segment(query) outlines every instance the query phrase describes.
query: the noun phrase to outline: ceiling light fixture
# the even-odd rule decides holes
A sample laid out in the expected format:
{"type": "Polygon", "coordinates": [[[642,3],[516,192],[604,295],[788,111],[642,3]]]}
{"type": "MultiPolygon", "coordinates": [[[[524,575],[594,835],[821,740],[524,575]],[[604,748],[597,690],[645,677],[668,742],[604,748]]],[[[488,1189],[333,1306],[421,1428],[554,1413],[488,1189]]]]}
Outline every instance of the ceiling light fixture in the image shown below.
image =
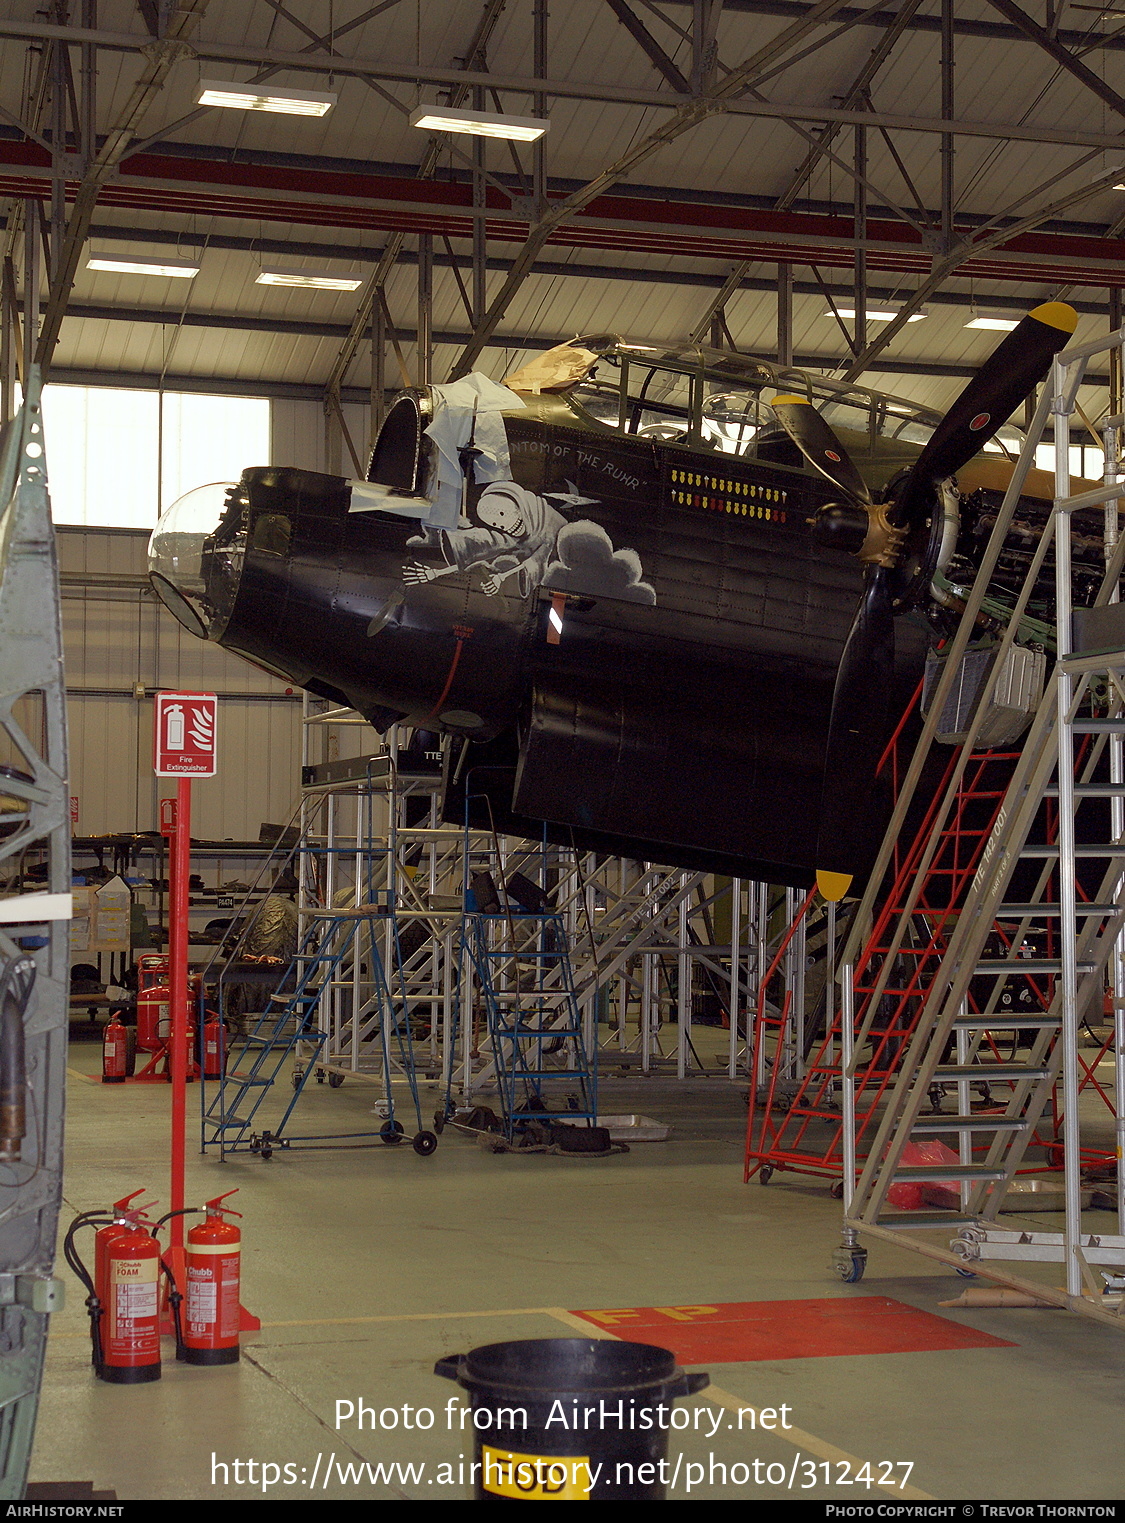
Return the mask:
{"type": "Polygon", "coordinates": [[[1014,330],[1022,319],[1019,315],[1005,313],[983,314],[974,312],[973,316],[964,326],[969,329],[1009,332],[1014,330]]]}
{"type": "Polygon", "coordinates": [[[130,274],[153,275],[177,278],[191,278],[199,274],[200,266],[197,261],[137,255],[90,254],[86,262],[87,269],[130,274]]]}
{"type": "Polygon", "coordinates": [[[286,87],[263,91],[249,84],[205,79],[200,81],[196,100],[198,105],[307,116],[322,117],[336,104],[337,97],[334,93],[316,92],[286,87]]]}
{"type": "MultiPolygon", "coordinates": [[[[892,310],[878,309],[867,309],[865,316],[867,321],[885,322],[893,320],[899,316],[898,312],[892,310]]],[[[854,307],[841,307],[836,308],[836,315],[842,318],[855,318],[856,312],[854,307]]],[[[924,320],[928,315],[925,311],[913,313],[906,319],[908,323],[924,320]]],[[[833,312],[829,311],[822,316],[834,316],[833,312]]]]}
{"type": "Polygon", "coordinates": [[[363,276],[348,275],[322,270],[285,270],[276,268],[262,267],[254,283],[294,288],[319,289],[341,291],[354,291],[363,284],[363,276]]]}
{"type": "Polygon", "coordinates": [[[409,117],[410,125],[426,130],[468,134],[479,136],[529,142],[541,137],[549,130],[548,119],[526,117],[434,106],[416,108],[409,117]]]}

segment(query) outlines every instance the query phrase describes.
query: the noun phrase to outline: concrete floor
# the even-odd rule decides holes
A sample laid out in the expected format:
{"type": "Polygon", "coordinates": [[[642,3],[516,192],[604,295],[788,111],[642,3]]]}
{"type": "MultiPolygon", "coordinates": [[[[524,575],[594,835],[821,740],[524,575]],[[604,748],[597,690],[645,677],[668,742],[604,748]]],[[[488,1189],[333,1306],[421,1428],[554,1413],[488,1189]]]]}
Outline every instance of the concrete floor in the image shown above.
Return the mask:
{"type": "MultiPolygon", "coordinates": [[[[602,1111],[641,1111],[673,1124],[671,1139],[603,1160],[491,1154],[449,1130],[429,1159],[404,1149],[309,1150],[227,1160],[188,1156],[189,1203],[237,1186],[244,1219],[243,1302],[263,1320],[261,1332],[245,1335],[240,1365],[207,1370],[166,1362],[159,1384],[111,1387],[92,1377],[81,1288],[66,1269],[68,1308],[53,1320],[31,1481],[88,1481],[125,1499],[308,1498],[311,1479],[323,1497],[464,1500],[472,1494],[458,1467],[473,1456],[471,1432],[458,1430],[457,1388],[432,1374],[435,1358],[499,1340],[592,1335],[575,1309],[696,1306],[728,1302],[883,1296],[1006,1339],[1011,1347],[707,1364],[714,1386],[680,1406],[707,1410],[698,1431],[671,1434],[670,1456],[684,1456],[671,1500],[813,1497],[876,1503],[902,1499],[1112,1499],[1125,1493],[1125,1339],[1060,1311],[937,1311],[967,1283],[908,1251],[873,1243],[863,1283],[844,1286],[829,1269],[841,1210],[818,1181],[777,1174],[767,1189],[740,1179],[745,1113],[741,1090],[721,1082],[604,1081],[602,1111]],[[737,1407],[781,1407],[791,1408],[789,1432],[738,1431],[737,1407]],[[362,1401],[384,1415],[382,1431],[335,1425],[336,1403],[362,1401]],[[853,1480],[865,1462],[902,1462],[890,1489],[853,1480]],[[403,1406],[434,1412],[433,1429],[403,1431],[403,1406]],[[363,1465],[425,1464],[421,1476],[348,1470],[363,1465]]],[[[72,1046],[64,1221],[144,1185],[166,1202],[168,1091],[164,1086],[101,1087],[96,1045],[72,1046]]],[[[374,1125],[375,1090],[350,1081],[339,1089],[309,1085],[294,1132],[355,1131],[374,1125]]],[[[1109,1231],[1113,1219],[1099,1212],[1093,1226],[1109,1231]]],[[[1057,1284],[1058,1269],[1030,1270],[1057,1284]]]]}

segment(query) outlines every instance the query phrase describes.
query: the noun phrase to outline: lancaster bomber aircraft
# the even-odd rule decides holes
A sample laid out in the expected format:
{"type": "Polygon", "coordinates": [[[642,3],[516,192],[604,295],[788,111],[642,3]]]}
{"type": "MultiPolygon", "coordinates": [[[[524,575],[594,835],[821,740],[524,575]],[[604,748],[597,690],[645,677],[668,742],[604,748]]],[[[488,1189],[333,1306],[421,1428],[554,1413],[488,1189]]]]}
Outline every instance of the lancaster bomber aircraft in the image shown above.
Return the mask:
{"type": "MultiPolygon", "coordinates": [[[[885,823],[887,801],[875,773],[886,739],[915,694],[928,647],[951,627],[1010,472],[1018,435],[1005,425],[1075,329],[1073,309],[1051,302],[1035,309],[1005,338],[943,418],[900,399],[729,352],[695,349],[669,352],[608,338],[579,340],[539,357],[500,385],[479,374],[398,395],[376,439],[365,483],[286,467],[251,467],[237,483],[197,488],[165,512],[150,542],[150,571],[157,593],[186,627],[313,693],[355,708],[381,731],[396,723],[449,735],[444,817],[493,824],[499,831],[625,856],[801,886],[815,881],[833,898],[869,866],[885,823]]],[[[1016,585],[1049,509],[1050,485],[1032,473],[998,577],[1016,585]]],[[[1076,564],[1078,603],[1098,576],[1096,548],[1089,568],[1076,564]]]]}

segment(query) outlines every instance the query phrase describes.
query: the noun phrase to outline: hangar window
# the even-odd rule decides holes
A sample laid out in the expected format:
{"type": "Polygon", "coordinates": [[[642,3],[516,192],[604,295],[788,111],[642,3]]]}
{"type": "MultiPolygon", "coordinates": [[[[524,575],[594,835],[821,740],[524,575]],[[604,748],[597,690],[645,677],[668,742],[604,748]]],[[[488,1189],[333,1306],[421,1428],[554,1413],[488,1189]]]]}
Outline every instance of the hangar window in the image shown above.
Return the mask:
{"type": "Polygon", "coordinates": [[[194,487],[216,481],[237,480],[244,468],[270,462],[270,406],[269,399],[50,385],[44,391],[44,429],[52,515],[58,525],[152,529],[162,509],[194,487]]]}

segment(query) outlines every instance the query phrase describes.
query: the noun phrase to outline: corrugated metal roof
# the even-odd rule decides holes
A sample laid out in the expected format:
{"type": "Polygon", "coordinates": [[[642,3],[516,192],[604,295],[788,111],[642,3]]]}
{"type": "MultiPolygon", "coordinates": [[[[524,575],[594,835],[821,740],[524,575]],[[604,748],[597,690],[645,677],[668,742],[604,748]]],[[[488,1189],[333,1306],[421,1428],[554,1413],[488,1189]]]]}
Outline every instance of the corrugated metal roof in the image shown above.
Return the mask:
{"type": "MultiPolygon", "coordinates": [[[[291,333],[196,325],[205,316],[346,330],[356,312],[358,295],[259,287],[253,280],[261,261],[310,265],[310,257],[205,245],[207,237],[330,245],[338,268],[366,275],[387,234],[373,227],[342,229],[264,218],[102,206],[96,246],[114,246],[111,229],[152,231],[153,242],[126,241],[138,253],[193,253],[203,244],[201,275],[189,282],[78,271],[72,300],[83,313],[106,307],[168,314],[165,322],[66,318],[55,359],[61,368],[316,384],[327,378],[339,347],[338,333],[291,333]]],[[[273,82],[336,90],[338,105],[321,120],[193,107],[200,76],[248,80],[253,65],[184,57],[140,124],[139,133],[214,156],[291,155],[298,164],[416,167],[429,140],[406,123],[406,111],[420,99],[437,100],[439,87],[407,79],[376,81],[282,67],[273,82]]],[[[609,330],[643,342],[681,343],[705,314],[714,288],[598,278],[597,267],[724,279],[731,261],[554,244],[542,256],[576,274],[534,272],[514,297],[481,366],[498,375],[520,359],[519,342],[609,330]]],[[[211,0],[196,31],[198,42],[319,56],[316,43],[335,23],[337,52],[390,67],[459,68],[482,15],[481,0],[402,0],[356,26],[329,0],[307,0],[288,17],[267,6],[211,0]]],[[[761,206],[785,192],[807,151],[812,125],[727,113],[711,116],[644,159],[630,174],[635,185],[752,198],[761,206]]],[[[1039,123],[1055,129],[1116,132],[1121,118],[1032,43],[960,36],[956,52],[956,112],[969,119],[1039,123]]],[[[1085,185],[1107,160],[1063,174],[1083,153],[1077,148],[958,136],[954,161],[959,211],[979,219],[1016,205],[1019,215],[1085,185]]],[[[602,0],[572,0],[549,13],[549,77],[663,94],[678,105],[672,87],[602,0]]],[[[669,117],[660,107],[554,97],[546,149],[547,173],[564,186],[591,179],[669,117]]],[[[768,69],[759,87],[767,98],[800,106],[837,106],[885,33],[881,28],[828,24],[805,39],[796,61],[768,69]]],[[[937,117],[941,110],[940,39],[934,31],[906,31],[870,86],[876,111],[937,117]]],[[[868,135],[868,176],[876,192],[917,216],[914,195],[933,208],[940,195],[941,137],[899,129],[892,136],[910,185],[878,130],[868,135]]],[[[926,321],[908,326],[889,346],[884,362],[973,366],[989,353],[994,336],[965,329],[965,309],[931,304],[926,321]]],[[[507,4],[487,40],[487,66],[497,79],[533,74],[531,7],[507,4]]],[[[717,29],[719,72],[756,54],[795,22],[726,6],[717,29]]],[[[739,348],[769,352],[776,341],[776,305],[770,291],[741,289],[727,303],[727,323],[739,348]]],[[[818,296],[799,294],[794,301],[794,341],[799,354],[847,359],[842,337],[818,296]]],[[[98,122],[104,132],[122,109],[144,63],[140,52],[99,51],[98,122]]],[[[662,12],[638,5],[637,14],[683,75],[691,72],[690,5],[671,3],[662,12]]],[[[24,41],[0,41],[0,104],[17,117],[23,113],[34,54],[24,41]]],[[[433,326],[440,335],[464,334],[469,322],[439,239],[433,291],[433,326]]],[[[842,166],[824,158],[801,191],[803,202],[850,212],[853,184],[842,166]]],[[[406,263],[388,281],[387,298],[412,368],[417,273],[406,263]]],[[[1025,306],[1052,294],[1051,285],[951,282],[950,289],[1025,306]]],[[[883,371],[893,389],[939,405],[958,389],[956,380],[883,371]]],[[[99,27],[141,38],[141,22],[133,0],[100,0],[99,27]]],[[[1125,213],[1125,196],[1103,189],[1064,215],[1108,224],[1125,213]]],[[[1085,65],[1125,95],[1125,53],[1103,49],[1084,54],[1085,65]]],[[[923,276],[875,272],[872,284],[906,299],[923,276]]],[[[462,175],[468,139],[443,148],[440,173],[462,175]]],[[[489,169],[509,177],[517,166],[507,145],[487,146],[489,169]]],[[[998,20],[984,0],[958,0],[958,19],[998,20]]],[[[434,374],[442,375],[459,352],[451,341],[435,346],[434,374]]],[[[527,93],[507,92],[498,104],[520,115],[532,110],[527,93]]],[[[0,0],[0,17],[33,17],[31,4],[0,0]]],[[[368,384],[366,349],[349,372],[350,383],[368,384]]],[[[510,261],[519,245],[493,243],[489,254],[510,261]]],[[[832,145],[842,159],[852,152],[848,129],[832,145]]],[[[847,284],[847,270],[825,271],[833,286],[847,284]]],[[[493,270],[486,289],[494,297],[503,277],[493,270]]],[[[759,264],[751,275],[771,279],[774,265],[759,264]]],[[[518,163],[529,171],[532,151],[521,146],[518,163]]],[[[1078,332],[1097,332],[1099,320],[1089,316],[1078,332]]],[[[462,258],[470,247],[463,237],[453,247],[462,258]]]]}

